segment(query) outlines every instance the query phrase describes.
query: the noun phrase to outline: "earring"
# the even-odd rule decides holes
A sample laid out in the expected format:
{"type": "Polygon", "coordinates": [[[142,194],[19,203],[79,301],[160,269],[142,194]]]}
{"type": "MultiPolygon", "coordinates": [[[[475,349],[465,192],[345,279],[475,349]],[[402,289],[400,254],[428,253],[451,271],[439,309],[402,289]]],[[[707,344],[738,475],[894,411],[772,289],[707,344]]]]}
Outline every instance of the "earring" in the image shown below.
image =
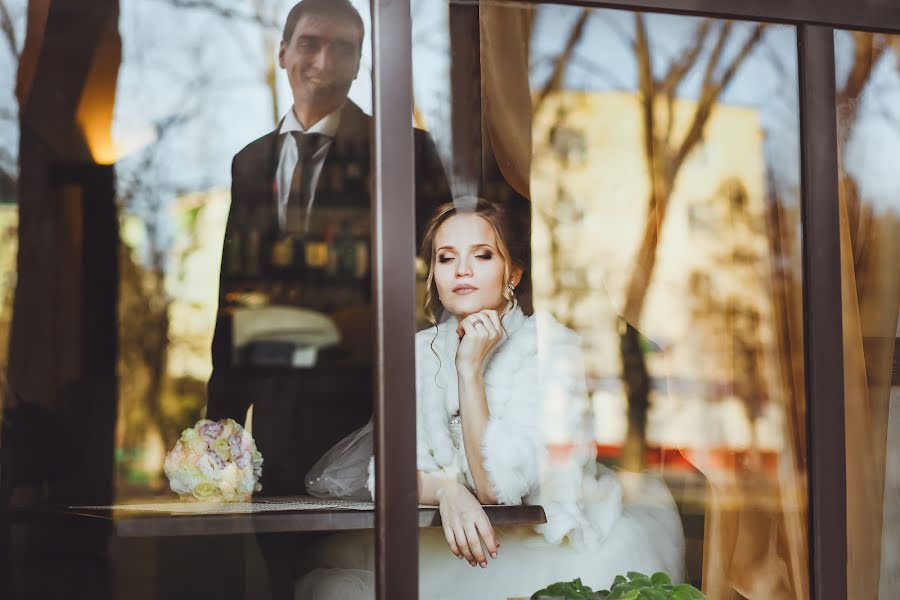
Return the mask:
{"type": "Polygon", "coordinates": [[[509,290],[510,294],[514,295],[515,287],[511,282],[507,284],[507,289],[509,290]]]}

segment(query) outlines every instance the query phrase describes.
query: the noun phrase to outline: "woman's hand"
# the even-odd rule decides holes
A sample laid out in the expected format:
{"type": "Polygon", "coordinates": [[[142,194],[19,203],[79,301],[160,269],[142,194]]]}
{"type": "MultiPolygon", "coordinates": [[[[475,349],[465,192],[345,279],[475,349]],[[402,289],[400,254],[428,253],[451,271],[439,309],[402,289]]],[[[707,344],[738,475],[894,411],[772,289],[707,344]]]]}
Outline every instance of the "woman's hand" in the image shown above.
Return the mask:
{"type": "Polygon", "coordinates": [[[456,355],[457,372],[462,377],[476,377],[481,375],[485,359],[490,352],[501,340],[504,335],[500,317],[496,310],[482,310],[467,317],[459,323],[457,333],[460,338],[460,342],[456,355]]]}
{"type": "Polygon", "coordinates": [[[462,485],[455,481],[438,489],[437,496],[445,538],[452,553],[460,559],[464,558],[473,566],[479,565],[483,568],[487,568],[487,559],[483,551],[481,539],[491,558],[498,558],[499,545],[495,539],[493,529],[483,508],[476,498],[462,485]]]}

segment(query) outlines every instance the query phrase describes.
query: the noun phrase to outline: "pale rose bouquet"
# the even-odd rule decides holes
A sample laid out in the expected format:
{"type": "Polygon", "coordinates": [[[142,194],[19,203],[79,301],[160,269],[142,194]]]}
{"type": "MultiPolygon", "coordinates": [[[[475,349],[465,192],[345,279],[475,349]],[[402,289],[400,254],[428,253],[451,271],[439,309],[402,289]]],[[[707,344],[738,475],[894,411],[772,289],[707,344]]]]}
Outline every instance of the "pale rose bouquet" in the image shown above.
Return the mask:
{"type": "Polygon", "coordinates": [[[164,469],[172,490],[184,500],[218,502],[248,501],[254,492],[262,489],[258,482],[261,475],[263,460],[251,435],[232,419],[213,421],[204,419],[197,422],[195,426],[184,431],[173,449],[167,454],[164,469]]]}

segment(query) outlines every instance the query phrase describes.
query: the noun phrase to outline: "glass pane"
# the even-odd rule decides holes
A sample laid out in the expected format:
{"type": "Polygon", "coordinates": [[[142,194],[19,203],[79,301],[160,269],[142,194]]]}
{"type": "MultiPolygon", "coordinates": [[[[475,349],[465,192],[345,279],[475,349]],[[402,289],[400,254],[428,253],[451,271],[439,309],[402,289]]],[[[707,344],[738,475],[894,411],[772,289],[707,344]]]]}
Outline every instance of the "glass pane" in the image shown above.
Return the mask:
{"type": "MultiPolygon", "coordinates": [[[[300,578],[327,556],[330,532],[361,521],[332,497],[314,502],[307,489],[333,494],[326,473],[311,487],[307,473],[332,446],[370,422],[373,390],[370,223],[371,38],[368,1],[273,0],[188,2],[121,0],[68,6],[2,2],[4,78],[0,159],[0,357],[3,369],[2,499],[15,507],[15,526],[0,531],[4,563],[0,597],[60,598],[77,589],[86,597],[293,597],[300,578]],[[55,518],[68,506],[92,517],[55,518]],[[18,519],[38,507],[48,518],[18,519]]],[[[369,515],[373,508],[366,484],[372,444],[364,428],[355,458],[352,496],[369,515]]],[[[356,538],[372,549],[372,530],[363,528],[356,538]]]]}
{"type": "Polygon", "coordinates": [[[838,136],[840,147],[840,197],[846,420],[847,471],[848,508],[848,568],[849,594],[860,597],[887,599],[896,593],[900,563],[900,512],[896,500],[900,485],[900,382],[897,377],[898,307],[900,303],[900,276],[896,267],[900,254],[900,181],[891,158],[900,141],[900,76],[899,71],[900,37],[868,33],[839,31],[835,33],[838,136]]]}
{"type": "Polygon", "coordinates": [[[580,580],[595,590],[608,589],[626,572],[663,573],[702,588],[711,599],[808,597],[799,215],[799,140],[795,30],[789,27],[550,5],[417,2],[413,21],[416,124],[429,131],[448,167],[455,204],[434,222],[433,237],[426,235],[419,275],[420,295],[432,311],[419,313],[418,368],[420,502],[439,504],[452,530],[424,529],[420,536],[420,598],[433,598],[452,588],[457,597],[527,597],[554,582],[580,580]],[[464,528],[486,516],[501,547],[497,559],[477,557],[478,546],[464,528]],[[502,314],[502,340],[483,358],[470,354],[482,329],[490,331],[491,308],[502,314]],[[541,505],[547,522],[516,506],[478,508],[474,504],[541,505]],[[485,569],[472,569],[461,545],[465,541],[485,569]],[[466,560],[455,560],[448,535],[466,560]]]}

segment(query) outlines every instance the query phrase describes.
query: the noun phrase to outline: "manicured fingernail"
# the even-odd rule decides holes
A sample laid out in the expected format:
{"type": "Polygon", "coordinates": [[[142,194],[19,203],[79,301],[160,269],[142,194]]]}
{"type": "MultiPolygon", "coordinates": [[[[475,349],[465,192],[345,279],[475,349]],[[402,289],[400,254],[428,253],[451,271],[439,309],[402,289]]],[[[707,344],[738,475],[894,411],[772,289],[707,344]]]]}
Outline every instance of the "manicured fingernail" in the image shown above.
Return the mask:
{"type": "Polygon", "coordinates": [[[495,559],[497,558],[498,554],[499,553],[495,552],[491,554],[491,557],[495,559]]]}
{"type": "Polygon", "coordinates": [[[481,568],[485,568],[487,567],[487,563],[485,562],[481,563],[480,564],[481,568]]]}

